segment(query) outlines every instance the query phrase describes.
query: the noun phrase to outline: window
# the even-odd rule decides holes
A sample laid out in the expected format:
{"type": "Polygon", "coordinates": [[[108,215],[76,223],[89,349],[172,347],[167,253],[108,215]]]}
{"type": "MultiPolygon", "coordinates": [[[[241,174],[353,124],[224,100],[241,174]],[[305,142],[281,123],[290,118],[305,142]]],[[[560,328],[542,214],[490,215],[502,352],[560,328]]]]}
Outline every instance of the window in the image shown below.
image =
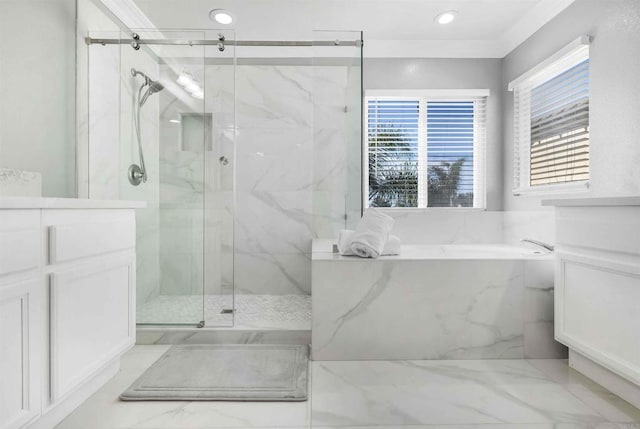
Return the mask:
{"type": "Polygon", "coordinates": [[[367,131],[365,141],[368,175],[365,179],[368,197],[366,203],[370,207],[484,207],[484,176],[483,171],[487,90],[411,91],[405,92],[367,91],[365,117],[367,131]]]}
{"type": "Polygon", "coordinates": [[[588,38],[584,37],[575,41],[547,60],[510,84],[508,88],[514,92],[514,193],[519,194],[534,191],[565,191],[573,189],[587,189],[589,177],[590,132],[589,127],[589,53],[588,38]]]}

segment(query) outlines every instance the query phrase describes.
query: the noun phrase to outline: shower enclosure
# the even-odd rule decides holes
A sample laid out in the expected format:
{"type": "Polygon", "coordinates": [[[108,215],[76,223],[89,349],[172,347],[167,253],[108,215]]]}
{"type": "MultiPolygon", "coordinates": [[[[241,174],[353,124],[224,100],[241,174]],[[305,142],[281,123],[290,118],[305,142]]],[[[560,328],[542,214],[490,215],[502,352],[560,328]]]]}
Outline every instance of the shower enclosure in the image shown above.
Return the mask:
{"type": "Polygon", "coordinates": [[[313,32],[312,41],[239,41],[232,30],[140,30],[92,33],[86,39],[89,58],[89,115],[86,188],[90,198],[115,198],[147,201],[147,207],[137,213],[137,323],[144,325],[306,330],[310,329],[311,239],[332,236],[361,217],[361,162],[362,38],[359,32],[313,32]]]}

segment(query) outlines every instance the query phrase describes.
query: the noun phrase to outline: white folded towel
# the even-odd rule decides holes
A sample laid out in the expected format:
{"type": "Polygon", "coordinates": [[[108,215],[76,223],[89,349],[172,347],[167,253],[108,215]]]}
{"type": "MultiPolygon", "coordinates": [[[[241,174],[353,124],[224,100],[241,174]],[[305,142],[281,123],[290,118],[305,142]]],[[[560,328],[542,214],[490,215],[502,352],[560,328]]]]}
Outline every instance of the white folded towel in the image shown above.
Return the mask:
{"type": "Polygon", "coordinates": [[[353,230],[340,230],[338,234],[338,241],[337,245],[338,249],[340,255],[345,256],[350,256],[354,254],[351,250],[351,238],[354,232],[353,230]]]}
{"type": "Polygon", "coordinates": [[[389,234],[394,223],[394,219],[378,210],[370,208],[364,214],[351,238],[351,249],[354,254],[361,257],[376,258],[381,255],[388,240],[389,234]]]}
{"type": "Polygon", "coordinates": [[[382,255],[399,255],[401,251],[401,243],[400,238],[394,235],[390,234],[387,242],[383,250],[382,255]]]}
{"type": "MultiPolygon", "coordinates": [[[[351,249],[351,240],[352,236],[355,231],[351,230],[340,230],[338,234],[338,241],[337,245],[339,254],[343,256],[353,256],[354,254],[351,249]]],[[[401,241],[396,235],[390,234],[386,244],[381,254],[382,256],[393,255],[399,255],[401,250],[401,241]]]]}

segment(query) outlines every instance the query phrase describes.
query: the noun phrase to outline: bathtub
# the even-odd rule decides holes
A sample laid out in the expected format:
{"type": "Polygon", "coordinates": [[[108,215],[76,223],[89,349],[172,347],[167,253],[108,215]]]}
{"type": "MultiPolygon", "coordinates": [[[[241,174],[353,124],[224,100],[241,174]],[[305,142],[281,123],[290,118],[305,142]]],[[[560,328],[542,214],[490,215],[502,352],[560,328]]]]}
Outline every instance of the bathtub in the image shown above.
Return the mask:
{"type": "Polygon", "coordinates": [[[312,258],[312,358],[318,360],[433,359],[545,358],[566,357],[566,348],[553,340],[553,256],[542,249],[498,244],[466,245],[405,245],[400,255],[368,259],[341,256],[332,252],[333,242],[329,240],[314,240],[312,258]]]}

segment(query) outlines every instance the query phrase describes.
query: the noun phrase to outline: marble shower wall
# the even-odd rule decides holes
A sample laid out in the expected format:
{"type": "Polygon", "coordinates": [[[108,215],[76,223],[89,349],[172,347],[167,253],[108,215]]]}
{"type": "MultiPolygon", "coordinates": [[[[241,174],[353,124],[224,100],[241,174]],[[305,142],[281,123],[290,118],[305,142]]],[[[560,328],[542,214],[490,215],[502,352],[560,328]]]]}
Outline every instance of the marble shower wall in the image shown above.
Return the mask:
{"type": "MultiPolygon", "coordinates": [[[[204,225],[205,175],[204,129],[201,115],[204,110],[204,103],[191,97],[175,84],[176,75],[170,66],[160,65],[160,80],[165,83],[166,90],[159,94],[161,115],[159,140],[160,188],[159,192],[160,204],[160,245],[159,249],[160,269],[160,295],[202,295],[204,280],[204,256],[203,252],[205,229],[204,225]],[[172,120],[182,123],[170,122],[172,120]]],[[[191,66],[190,70],[196,70],[202,75],[203,65],[191,66]]]]}
{"type": "Polygon", "coordinates": [[[311,240],[313,236],[312,213],[313,151],[313,68],[309,65],[238,65],[236,88],[236,142],[235,281],[236,291],[240,293],[269,294],[308,294],[311,290],[311,240]]]}
{"type": "MultiPolygon", "coordinates": [[[[225,293],[232,284],[238,293],[263,294],[309,294],[311,289],[311,239],[326,234],[331,234],[344,227],[347,174],[359,176],[359,155],[357,159],[358,171],[348,168],[345,141],[350,130],[359,129],[361,123],[347,120],[348,115],[360,117],[358,95],[348,91],[351,68],[343,64],[328,66],[313,66],[310,60],[294,60],[285,65],[238,64],[234,72],[233,66],[209,64],[201,74],[190,65],[189,71],[206,87],[205,115],[210,115],[212,123],[211,143],[204,152],[190,157],[184,152],[165,149],[179,140],[180,125],[168,123],[168,119],[178,119],[179,112],[189,108],[174,99],[161,98],[161,207],[161,242],[162,294],[198,293],[201,281],[197,248],[204,245],[204,275],[205,293],[225,293]],[[318,217],[316,208],[322,199],[332,202],[321,206],[331,209],[318,217]],[[350,96],[359,108],[345,111],[345,103],[350,96]],[[204,192],[204,219],[199,218],[198,212],[204,192]],[[204,222],[204,244],[197,239],[203,236],[200,222],[204,222]],[[220,162],[221,156],[229,160],[226,166],[220,162]],[[200,169],[204,162],[204,177],[200,169]],[[330,222],[337,218],[336,227],[330,222]]],[[[359,149],[359,130],[355,142],[359,149]]]]}
{"type": "MultiPolygon", "coordinates": [[[[322,234],[322,225],[314,215],[314,199],[319,195],[339,196],[335,218],[344,219],[345,168],[341,167],[339,173],[326,168],[332,165],[344,165],[345,117],[344,107],[349,71],[346,66],[314,67],[308,61],[292,65],[239,64],[235,71],[230,65],[207,65],[203,76],[196,76],[206,87],[205,113],[212,117],[212,137],[203,159],[196,156],[186,163],[181,174],[178,165],[183,154],[161,154],[161,163],[167,176],[175,178],[161,183],[161,263],[163,274],[162,294],[198,293],[202,280],[197,250],[201,234],[197,197],[204,191],[204,289],[207,294],[226,293],[229,286],[235,286],[237,293],[266,294],[309,294],[311,289],[311,239],[322,234]],[[314,100],[323,100],[326,129],[318,130],[318,112],[314,118],[314,100]],[[164,199],[170,186],[183,189],[182,197],[164,199]],[[314,126],[317,133],[333,137],[327,146],[314,139],[314,126]],[[173,217],[168,217],[170,200],[192,209],[175,209],[173,217]],[[197,182],[202,177],[198,169],[204,160],[205,184],[197,182]],[[230,162],[225,166],[219,162],[224,155],[230,162]],[[318,75],[327,76],[318,87],[318,75]],[[318,146],[324,158],[316,158],[318,146]]],[[[168,124],[167,120],[178,113],[162,105],[161,147],[165,147],[165,138],[172,132],[179,132],[179,126],[168,124]]]]}
{"type": "Polygon", "coordinates": [[[360,68],[348,58],[334,61],[304,65],[238,65],[237,70],[236,100],[237,104],[236,166],[235,280],[236,290],[242,293],[273,294],[309,294],[311,290],[311,239],[321,237],[334,236],[352,220],[360,218],[360,127],[361,123],[360,100],[360,68]]]}

